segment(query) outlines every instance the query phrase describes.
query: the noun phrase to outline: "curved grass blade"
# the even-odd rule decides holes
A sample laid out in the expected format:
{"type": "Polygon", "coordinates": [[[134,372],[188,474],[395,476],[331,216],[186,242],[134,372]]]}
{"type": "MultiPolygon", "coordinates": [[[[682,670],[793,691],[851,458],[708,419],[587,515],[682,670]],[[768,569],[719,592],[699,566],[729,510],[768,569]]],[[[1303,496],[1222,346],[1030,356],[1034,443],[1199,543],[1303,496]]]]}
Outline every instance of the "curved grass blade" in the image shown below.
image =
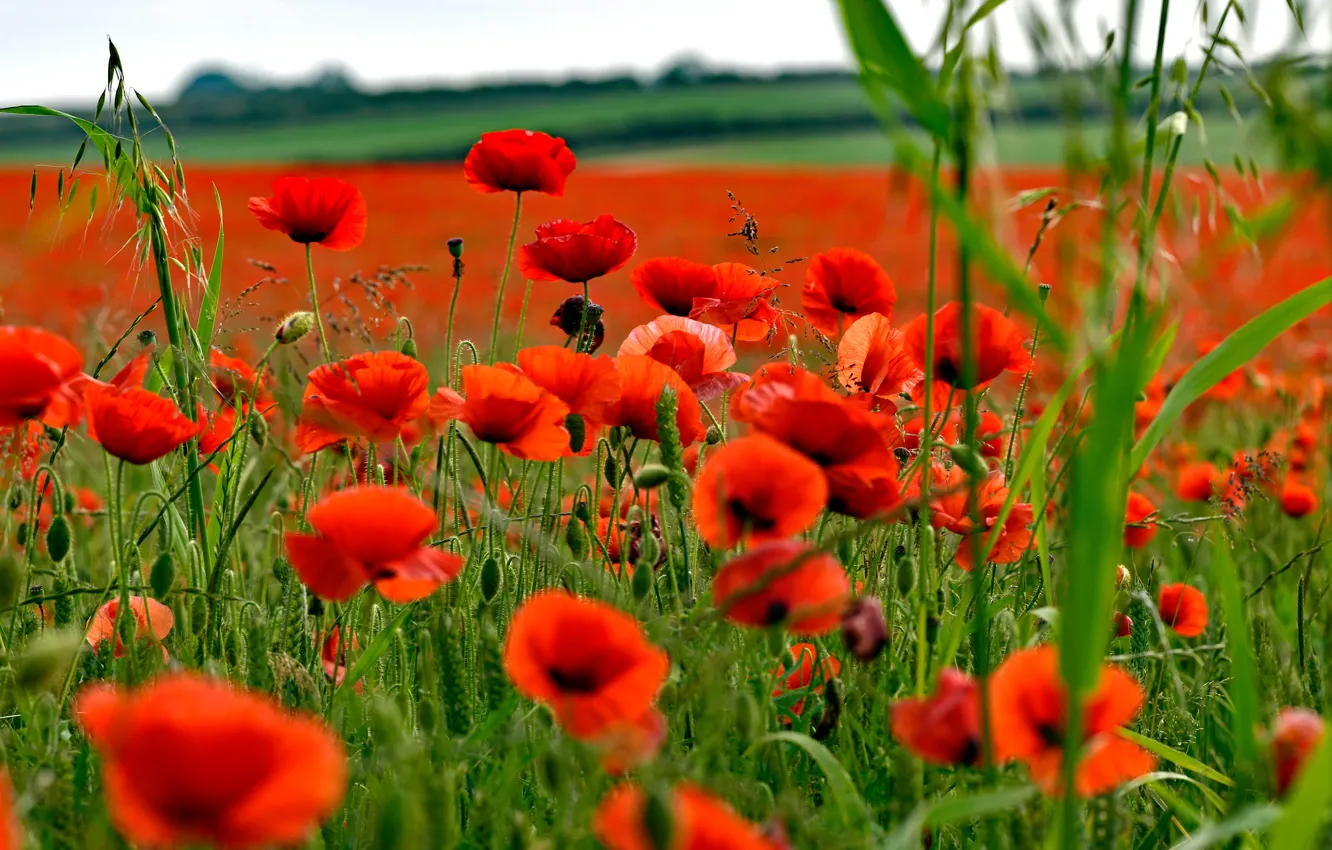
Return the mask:
{"type": "Polygon", "coordinates": [[[854,783],[845,768],[825,746],[807,735],[794,732],[776,732],[765,736],[750,746],[749,753],[766,743],[772,742],[792,744],[802,749],[815,763],[827,779],[830,795],[845,824],[850,823],[849,814],[854,811],[869,824],[873,824],[868,808],[858,792],[854,783]]]}
{"type": "Polygon", "coordinates": [[[1127,729],[1119,729],[1118,734],[1125,739],[1142,747],[1158,757],[1179,767],[1196,773],[1210,780],[1226,786],[1233,786],[1233,781],[1223,774],[1188,755],[1151,738],[1146,737],[1127,729]]]}
{"type": "Polygon", "coordinates": [[[1195,363],[1167,395],[1160,411],[1133,448],[1129,469],[1138,469],[1187,407],[1232,372],[1240,368],[1284,332],[1311,314],[1332,302],[1332,278],[1327,278],[1304,289],[1265,311],[1229,335],[1214,349],[1195,363]]]}
{"type": "Polygon", "coordinates": [[[354,692],[354,686],[379,660],[388,649],[393,640],[414,609],[416,602],[404,607],[369,644],[347,673],[338,689],[338,693],[354,692]]]}
{"type": "Polygon", "coordinates": [[[935,828],[1005,810],[1009,810],[1023,803],[1035,795],[1037,790],[1033,785],[999,790],[983,794],[952,797],[920,804],[901,825],[891,833],[881,846],[881,850],[911,850],[920,846],[922,829],[927,826],[935,828]]]}
{"type": "MultiPolygon", "coordinates": [[[[1221,822],[1205,824],[1188,838],[1174,846],[1171,850],[1200,850],[1219,845],[1229,840],[1250,832],[1261,831],[1271,825],[1281,813],[1280,807],[1272,804],[1264,804],[1244,808],[1231,817],[1221,822]]],[[[1285,849],[1282,845],[1272,844],[1271,846],[1285,849]]]]}

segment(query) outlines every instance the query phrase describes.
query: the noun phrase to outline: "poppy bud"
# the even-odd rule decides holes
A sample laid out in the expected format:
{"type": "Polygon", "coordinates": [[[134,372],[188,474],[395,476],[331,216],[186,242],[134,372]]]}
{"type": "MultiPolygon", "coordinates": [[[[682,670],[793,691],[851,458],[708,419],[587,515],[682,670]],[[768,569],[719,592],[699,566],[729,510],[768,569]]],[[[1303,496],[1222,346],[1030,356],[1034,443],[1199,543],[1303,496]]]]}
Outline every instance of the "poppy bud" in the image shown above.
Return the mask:
{"type": "Polygon", "coordinates": [[[400,352],[406,356],[414,359],[418,359],[418,352],[417,345],[413,337],[409,337],[400,345],[400,352]]]}
{"type": "Polygon", "coordinates": [[[8,503],[10,511],[16,511],[22,506],[24,498],[21,488],[16,488],[11,492],[8,503]]]}
{"type": "Polygon", "coordinates": [[[895,457],[899,463],[904,464],[908,463],[910,459],[910,451],[904,447],[898,446],[893,451],[895,457]]]}
{"type": "Polygon", "coordinates": [[[619,483],[619,470],[617,461],[614,455],[608,455],[603,467],[603,471],[607,484],[612,488],[616,488],[619,483]]]}
{"type": "Polygon", "coordinates": [[[570,413],[565,418],[565,427],[570,436],[569,445],[571,450],[576,453],[581,451],[586,441],[586,424],[582,414],[570,413]]]}
{"type": "Polygon", "coordinates": [[[586,534],[583,529],[583,523],[576,521],[570,521],[566,529],[565,540],[574,559],[581,560],[586,557],[588,550],[588,543],[586,534]]]}
{"type": "MultiPolygon", "coordinates": [[[[567,336],[577,335],[583,323],[584,299],[581,294],[568,297],[561,303],[550,320],[549,324],[560,329],[567,336]]],[[[589,303],[587,309],[589,326],[592,336],[591,347],[586,349],[588,353],[595,352],[605,340],[605,326],[602,317],[604,311],[600,305],[589,303]]]]}
{"type": "Polygon", "coordinates": [[[715,426],[709,426],[706,432],[706,441],[708,445],[716,445],[722,443],[722,434],[719,428],[715,426]]]}
{"type": "Polygon", "coordinates": [[[889,636],[883,608],[879,600],[871,596],[864,596],[853,601],[842,614],[841,626],[843,642],[849,652],[861,661],[870,661],[878,657],[888,642],[889,636]]]}
{"type": "Polygon", "coordinates": [[[1126,566],[1121,564],[1117,566],[1116,579],[1116,588],[1122,587],[1131,577],[1130,573],[1126,566]]]}
{"type": "Polygon", "coordinates": [[[634,597],[639,600],[645,598],[652,589],[653,581],[652,563],[640,560],[635,566],[632,577],[632,589],[634,597]]]}
{"type": "Polygon", "coordinates": [[[176,573],[174,560],[170,552],[163,551],[156,559],[150,569],[149,583],[154,596],[159,599],[163,599],[168,595],[174,584],[176,573]]]}
{"type": "Polygon", "coordinates": [[[940,623],[939,619],[933,615],[928,615],[926,619],[926,640],[932,646],[937,640],[940,623]]]}
{"type": "Polygon", "coordinates": [[[20,548],[26,546],[28,537],[28,524],[25,522],[20,522],[16,529],[16,542],[20,548]]]}
{"type": "Polygon", "coordinates": [[[7,554],[0,558],[0,611],[12,608],[17,601],[22,581],[22,569],[17,560],[11,555],[7,554]]]}
{"type": "Polygon", "coordinates": [[[1115,638],[1123,638],[1131,635],[1133,625],[1132,621],[1128,616],[1121,612],[1115,612],[1114,621],[1115,638]]]}
{"type": "Polygon", "coordinates": [[[910,593],[914,585],[915,579],[916,565],[913,558],[902,558],[897,561],[896,574],[896,583],[899,594],[905,596],[910,593]]]}
{"type": "Polygon", "coordinates": [[[965,444],[958,444],[949,447],[950,454],[955,464],[963,469],[972,479],[980,480],[988,476],[988,470],[983,461],[973,447],[965,444]]]}
{"type": "Polygon", "coordinates": [[[64,515],[54,517],[47,531],[46,538],[47,552],[53,562],[61,562],[69,553],[71,541],[70,525],[64,515]]]}
{"type": "Polygon", "coordinates": [[[280,323],[275,333],[275,337],[278,342],[285,345],[295,343],[315,328],[316,320],[314,313],[307,311],[300,311],[291,314],[280,323]]]}
{"type": "Polygon", "coordinates": [[[249,419],[249,432],[251,437],[260,448],[265,447],[269,433],[269,425],[263,416],[251,416],[249,419]]]}
{"type": "MultiPolygon", "coordinates": [[[[73,493],[66,491],[64,494],[64,513],[70,513],[76,508],[76,500],[73,493]]],[[[164,523],[161,527],[165,527],[164,523]]]]}
{"type": "Polygon", "coordinates": [[[1038,285],[1038,296],[1043,304],[1047,300],[1052,288],[1050,284],[1044,283],[1038,285]]]}
{"type": "Polygon", "coordinates": [[[78,655],[84,643],[82,629],[46,630],[30,644],[24,653],[11,661],[14,672],[14,681],[21,688],[28,691],[47,689],[63,679],[70,666],[78,655]]]}
{"type": "Polygon", "coordinates": [[[658,464],[646,464],[635,473],[633,481],[636,487],[641,490],[649,490],[657,488],[666,482],[671,477],[671,471],[665,466],[658,464]]]}
{"type": "Polygon", "coordinates": [[[575,503],[573,510],[573,515],[579,520],[585,523],[590,521],[590,508],[587,502],[581,500],[575,503]]]}
{"type": "Polygon", "coordinates": [[[644,829],[648,836],[651,850],[671,850],[675,826],[669,798],[669,792],[664,793],[659,789],[655,788],[648,792],[642,815],[644,829]]]}
{"type": "Polygon", "coordinates": [[[491,554],[483,563],[481,573],[481,589],[483,597],[487,603],[492,602],[499,592],[502,581],[502,572],[498,559],[491,554]]]}
{"type": "Polygon", "coordinates": [[[460,237],[453,237],[447,240],[447,245],[450,255],[455,259],[461,259],[463,254],[464,240],[460,237]]]}
{"type": "Polygon", "coordinates": [[[646,568],[650,569],[656,566],[661,558],[662,552],[660,540],[653,530],[644,533],[640,522],[637,538],[632,541],[633,547],[638,549],[638,556],[635,560],[636,568],[646,568]]]}
{"type": "Polygon", "coordinates": [[[142,348],[147,348],[154,347],[157,342],[156,333],[150,329],[146,329],[137,334],[137,341],[142,348]]]}

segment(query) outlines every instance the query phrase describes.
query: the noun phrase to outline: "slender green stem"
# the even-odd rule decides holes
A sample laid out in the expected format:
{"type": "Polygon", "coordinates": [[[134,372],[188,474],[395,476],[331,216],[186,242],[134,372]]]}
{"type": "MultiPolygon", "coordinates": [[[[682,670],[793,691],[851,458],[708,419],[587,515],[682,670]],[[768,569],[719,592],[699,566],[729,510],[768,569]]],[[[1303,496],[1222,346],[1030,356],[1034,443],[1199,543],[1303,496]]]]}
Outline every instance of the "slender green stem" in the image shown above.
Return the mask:
{"type": "Polygon", "coordinates": [[[498,336],[502,315],[504,294],[510,271],[520,218],[522,202],[522,192],[515,192],[515,200],[514,213],[504,267],[499,281],[496,299],[495,313],[488,353],[488,363],[492,364],[496,361],[498,354],[498,336]]]}
{"type": "MultiPolygon", "coordinates": [[[[918,648],[916,660],[916,692],[918,696],[924,694],[928,669],[929,650],[925,632],[930,601],[933,597],[930,587],[933,577],[934,539],[929,506],[929,493],[931,481],[931,464],[929,459],[933,441],[930,436],[932,407],[938,267],[938,239],[940,212],[938,204],[931,204],[926,304],[926,334],[924,364],[921,444],[919,526],[920,553],[918,563],[921,588],[918,605],[918,648]]],[[[942,146],[935,142],[931,168],[931,197],[937,195],[939,185],[942,159],[942,146]]]]}
{"type": "Polygon", "coordinates": [[[518,323],[514,347],[515,356],[521,350],[526,318],[531,294],[533,286],[533,280],[527,280],[518,323]]]}
{"type": "Polygon", "coordinates": [[[305,246],[305,252],[311,309],[315,318],[317,334],[322,356],[325,363],[332,363],[332,357],[322,318],[320,304],[317,291],[316,279],[313,267],[312,244],[308,243],[305,246]]]}
{"type": "Polygon", "coordinates": [[[453,348],[454,317],[461,288],[464,267],[461,259],[454,259],[454,287],[450,302],[446,328],[445,361],[445,385],[451,387],[456,382],[452,371],[455,354],[453,348]]]}

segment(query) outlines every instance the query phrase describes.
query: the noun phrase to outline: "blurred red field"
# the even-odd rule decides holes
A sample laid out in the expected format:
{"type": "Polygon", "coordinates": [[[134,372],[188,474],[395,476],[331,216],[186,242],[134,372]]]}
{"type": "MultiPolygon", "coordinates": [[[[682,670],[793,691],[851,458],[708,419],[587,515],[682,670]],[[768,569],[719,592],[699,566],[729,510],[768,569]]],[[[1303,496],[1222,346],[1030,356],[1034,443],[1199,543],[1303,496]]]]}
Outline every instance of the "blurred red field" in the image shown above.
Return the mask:
{"type": "MultiPolygon", "coordinates": [[[[927,191],[918,182],[877,170],[662,169],[582,167],[572,175],[565,198],[525,197],[518,242],[526,241],[538,223],[560,217],[584,220],[609,212],[638,231],[639,249],[633,265],[653,256],[678,255],[709,263],[728,261],[785,265],[779,300],[796,307],[805,268],[783,262],[847,244],[874,254],[898,284],[900,317],[912,316],[924,304],[929,238],[927,191]],[[751,258],[734,232],[728,189],[758,218],[762,258],[751,258]]],[[[427,340],[442,332],[452,288],[448,238],[464,237],[466,269],[458,316],[460,335],[486,335],[512,214],[512,195],[479,195],[465,184],[460,166],[354,166],[301,168],[303,174],[330,173],[359,185],[367,199],[371,224],[364,244],[350,253],[315,251],[322,292],[332,292],[331,280],[382,267],[423,264],[429,269],[410,274],[414,289],[394,291],[390,299],[427,340]]],[[[0,171],[0,301],[6,321],[40,323],[83,338],[124,328],[157,294],[153,277],[136,269],[129,209],[108,219],[105,184],[98,208],[90,218],[88,203],[96,176],[84,173],[76,201],[62,215],[54,171],[40,171],[36,204],[29,213],[30,171],[0,171]]],[[[1177,200],[1160,232],[1160,245],[1177,271],[1167,281],[1187,339],[1226,332],[1263,308],[1332,272],[1324,205],[1301,200],[1277,237],[1263,236],[1260,252],[1239,238],[1224,209],[1227,202],[1252,215],[1299,185],[1289,178],[1263,187],[1238,179],[1217,190],[1203,174],[1177,178],[1177,200]]],[[[219,226],[212,191],[220,192],[226,223],[223,298],[231,302],[222,327],[233,334],[267,326],[305,301],[301,248],[279,234],[262,229],[245,210],[248,197],[267,194],[272,180],[286,169],[187,168],[194,231],[210,258],[219,226]],[[241,295],[267,274],[249,260],[269,262],[294,282],[265,285],[241,295]]],[[[1099,214],[1091,207],[1073,209],[1050,230],[1034,261],[1034,277],[1053,286],[1052,307],[1066,319],[1077,309],[1079,288],[1100,273],[1090,246],[1098,244],[1099,214]]],[[[1044,198],[1015,212],[1012,201],[1024,191],[1062,185],[1057,171],[1012,170],[982,178],[994,234],[1018,264],[1026,257],[1041,221],[1044,198]]],[[[594,283],[593,298],[607,308],[608,340],[615,341],[652,315],[631,290],[627,268],[594,283]]],[[[525,338],[531,342],[562,342],[562,334],[545,324],[556,305],[576,288],[562,284],[536,283],[525,338]]],[[[524,289],[515,270],[505,295],[507,326],[514,328],[524,289]]],[[[954,253],[945,226],[941,286],[949,293],[954,253]]],[[[385,332],[393,323],[363,313],[368,324],[385,332]]],[[[1078,193],[1060,189],[1055,195],[1063,205],[1078,193]]],[[[199,281],[190,280],[190,297],[197,302],[199,281]]],[[[1001,295],[985,298],[1000,307],[1001,295]]]]}

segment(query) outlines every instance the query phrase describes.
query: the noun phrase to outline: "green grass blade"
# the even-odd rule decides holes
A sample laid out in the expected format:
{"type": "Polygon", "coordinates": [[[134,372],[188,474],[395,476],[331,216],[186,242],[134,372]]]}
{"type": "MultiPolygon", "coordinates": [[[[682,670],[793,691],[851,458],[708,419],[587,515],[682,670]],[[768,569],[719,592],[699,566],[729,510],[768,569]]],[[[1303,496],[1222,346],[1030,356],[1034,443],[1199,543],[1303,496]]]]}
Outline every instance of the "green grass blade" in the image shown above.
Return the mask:
{"type": "MultiPolygon", "coordinates": [[[[1261,831],[1270,825],[1280,814],[1280,808],[1271,804],[1263,804],[1244,808],[1231,817],[1218,823],[1208,823],[1197,830],[1188,838],[1174,846],[1171,850],[1204,850],[1250,832],[1261,831]]],[[[1285,850],[1284,846],[1273,844],[1271,846],[1285,850]]]]}
{"type": "Polygon", "coordinates": [[[219,219],[219,231],[212,264],[208,272],[208,280],[201,304],[196,324],[196,331],[202,351],[201,355],[206,361],[209,355],[215,330],[217,313],[220,300],[221,272],[225,240],[225,235],[222,204],[220,194],[215,185],[214,189],[219,219]]]}
{"type": "Polygon", "coordinates": [[[1332,301],[1332,278],[1327,278],[1302,290],[1262,313],[1229,335],[1214,349],[1195,363],[1184,375],[1167,396],[1160,411],[1134,447],[1129,467],[1137,470],[1187,407],[1232,372],[1240,368],[1288,329],[1332,301]]]}
{"type": "Polygon", "coordinates": [[[338,689],[338,693],[354,693],[354,686],[379,660],[388,649],[415,607],[415,603],[404,607],[369,644],[345,676],[338,689]]]}
{"type": "Polygon", "coordinates": [[[1011,809],[1024,803],[1036,794],[1036,787],[1028,786],[1009,788],[982,794],[957,796],[920,804],[904,822],[888,836],[880,850],[911,850],[920,846],[922,829],[927,826],[937,828],[961,821],[1011,809]]]}
{"type": "Polygon", "coordinates": [[[1269,846],[1285,850],[1302,850],[1313,847],[1321,829],[1332,813],[1332,784],[1327,780],[1332,774],[1332,734],[1324,734],[1319,746],[1303,765],[1301,772],[1283,807],[1281,817],[1274,825],[1269,835],[1269,846]]]}
{"type": "Polygon", "coordinates": [[[768,742],[789,743],[802,749],[817,765],[827,779],[829,793],[844,822],[849,824],[851,812],[855,812],[868,823],[872,823],[868,809],[846,769],[824,745],[804,734],[793,732],[777,732],[764,736],[749,747],[749,753],[768,742]]]}
{"type": "Polygon", "coordinates": [[[1158,757],[1179,767],[1196,773],[1210,780],[1226,786],[1233,786],[1233,781],[1223,774],[1188,755],[1151,738],[1146,737],[1127,729],[1120,729],[1119,734],[1127,740],[1142,747],[1158,757]]]}
{"type": "Polygon", "coordinates": [[[1231,674],[1228,689],[1233,707],[1232,726],[1238,771],[1243,775],[1253,768],[1256,755],[1255,729],[1258,718],[1258,679],[1257,666],[1244,607],[1244,599],[1236,566],[1226,540],[1222,538],[1217,540],[1212,548],[1212,571],[1223,601],[1231,674]]]}

